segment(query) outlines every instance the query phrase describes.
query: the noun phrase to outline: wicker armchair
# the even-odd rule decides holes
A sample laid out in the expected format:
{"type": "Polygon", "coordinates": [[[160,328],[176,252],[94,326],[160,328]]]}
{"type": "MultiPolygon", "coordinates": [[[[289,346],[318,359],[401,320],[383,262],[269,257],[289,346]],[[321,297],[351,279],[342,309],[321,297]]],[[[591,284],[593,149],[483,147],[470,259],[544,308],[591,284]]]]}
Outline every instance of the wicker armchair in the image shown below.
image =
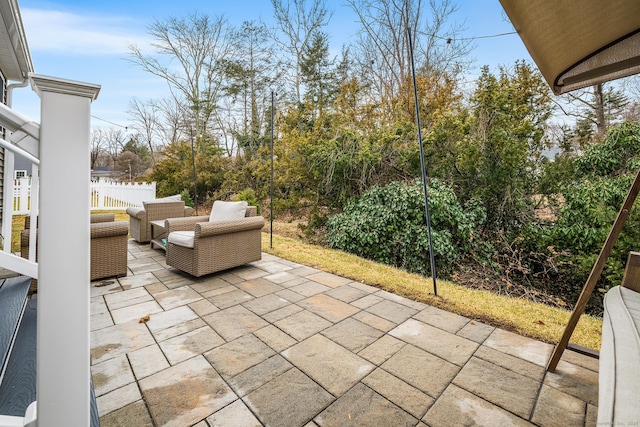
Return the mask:
{"type": "Polygon", "coordinates": [[[90,280],[95,280],[114,276],[119,277],[127,275],[127,257],[128,225],[126,221],[121,221],[117,222],[103,222],[91,224],[90,257],[90,280]]]}
{"type": "MultiPolygon", "coordinates": [[[[95,280],[104,278],[117,276],[118,277],[127,275],[127,255],[128,225],[126,221],[114,222],[114,214],[91,214],[90,237],[90,280],[95,280]]],[[[21,257],[28,258],[30,234],[30,220],[27,216],[25,219],[25,228],[21,233],[21,257]]],[[[33,281],[36,287],[38,282],[33,281]]]]}
{"type": "Polygon", "coordinates": [[[187,217],[191,216],[193,212],[193,208],[186,206],[183,201],[177,201],[173,199],[159,199],[151,201],[143,202],[143,208],[127,208],[126,212],[130,215],[129,232],[132,238],[141,243],[146,243],[150,241],[151,237],[151,221],[180,217],[187,217]]]}
{"type": "Polygon", "coordinates": [[[170,237],[167,244],[166,259],[167,265],[174,267],[191,275],[197,277],[238,266],[261,259],[261,230],[265,222],[263,216],[257,216],[257,208],[253,206],[248,206],[245,213],[246,218],[215,222],[209,222],[209,216],[201,216],[186,218],[174,218],[165,220],[165,228],[170,237]],[[171,233],[176,231],[193,231],[193,247],[180,246],[171,242],[171,233]]]}

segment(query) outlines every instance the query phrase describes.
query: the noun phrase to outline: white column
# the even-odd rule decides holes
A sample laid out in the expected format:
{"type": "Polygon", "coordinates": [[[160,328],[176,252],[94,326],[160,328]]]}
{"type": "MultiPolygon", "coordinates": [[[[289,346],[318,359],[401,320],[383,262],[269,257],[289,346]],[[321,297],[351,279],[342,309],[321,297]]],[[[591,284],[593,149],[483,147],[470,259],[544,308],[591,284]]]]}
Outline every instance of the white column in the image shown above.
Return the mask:
{"type": "Polygon", "coordinates": [[[37,381],[38,427],[74,426],[87,427],[90,419],[90,343],[89,339],[90,323],[90,227],[89,223],[90,207],[90,104],[97,96],[101,86],[38,75],[31,75],[32,86],[41,99],[40,156],[40,203],[38,247],[39,259],[37,342],[37,381]]]}

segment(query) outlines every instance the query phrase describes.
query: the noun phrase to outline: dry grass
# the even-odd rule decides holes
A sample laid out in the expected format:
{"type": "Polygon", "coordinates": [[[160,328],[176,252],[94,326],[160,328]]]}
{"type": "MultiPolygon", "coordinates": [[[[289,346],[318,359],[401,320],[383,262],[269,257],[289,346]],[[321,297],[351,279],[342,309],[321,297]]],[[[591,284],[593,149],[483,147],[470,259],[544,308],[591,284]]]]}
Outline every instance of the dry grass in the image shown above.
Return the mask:
{"type": "MultiPolygon", "coordinates": [[[[306,244],[296,239],[273,235],[273,248],[269,248],[269,233],[263,233],[263,251],[305,265],[320,269],[418,301],[422,302],[526,336],[553,344],[558,342],[571,315],[569,311],[517,298],[496,295],[486,291],[472,289],[443,280],[437,280],[438,296],[433,295],[432,278],[427,278],[367,260],[339,251],[306,244]]],[[[588,348],[599,350],[601,342],[602,319],[583,315],[572,337],[571,342],[588,348]]]]}
{"type": "Polygon", "coordinates": [[[15,253],[21,251],[20,244],[20,234],[24,227],[24,219],[26,215],[14,215],[12,218],[12,222],[11,245],[11,251],[15,253]]]}

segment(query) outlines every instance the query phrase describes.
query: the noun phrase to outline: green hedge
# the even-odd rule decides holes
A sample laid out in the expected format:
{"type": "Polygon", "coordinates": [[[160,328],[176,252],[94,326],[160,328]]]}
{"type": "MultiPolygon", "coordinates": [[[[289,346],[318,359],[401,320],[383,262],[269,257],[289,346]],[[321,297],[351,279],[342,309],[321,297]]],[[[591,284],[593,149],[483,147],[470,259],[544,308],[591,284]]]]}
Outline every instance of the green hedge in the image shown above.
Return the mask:
{"type": "MultiPolygon", "coordinates": [[[[348,252],[389,265],[402,268],[408,271],[425,275],[431,275],[429,257],[428,230],[426,224],[423,190],[421,182],[393,182],[383,187],[376,186],[365,192],[360,199],[350,201],[343,212],[330,218],[327,224],[327,242],[330,247],[348,252]]],[[[438,276],[447,275],[451,270],[452,262],[472,247],[478,226],[484,222],[486,215],[479,203],[472,202],[463,207],[459,202],[453,190],[444,183],[434,179],[428,187],[433,241],[433,247],[438,276]]]]}

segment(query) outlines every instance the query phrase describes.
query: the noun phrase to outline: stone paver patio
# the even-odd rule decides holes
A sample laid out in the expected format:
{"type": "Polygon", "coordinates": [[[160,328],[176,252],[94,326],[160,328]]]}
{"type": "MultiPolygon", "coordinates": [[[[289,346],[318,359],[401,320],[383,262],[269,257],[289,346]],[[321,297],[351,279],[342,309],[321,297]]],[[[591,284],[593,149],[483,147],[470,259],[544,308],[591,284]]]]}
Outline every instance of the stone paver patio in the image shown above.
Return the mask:
{"type": "Polygon", "coordinates": [[[353,281],[265,254],[260,262],[198,279],[184,275],[165,264],[163,252],[129,241],[129,275],[104,286],[91,286],[91,350],[92,374],[102,426],[224,426],[228,427],[277,426],[532,426],[596,426],[598,361],[566,350],[555,374],[543,369],[553,346],[499,329],[353,281]]]}

